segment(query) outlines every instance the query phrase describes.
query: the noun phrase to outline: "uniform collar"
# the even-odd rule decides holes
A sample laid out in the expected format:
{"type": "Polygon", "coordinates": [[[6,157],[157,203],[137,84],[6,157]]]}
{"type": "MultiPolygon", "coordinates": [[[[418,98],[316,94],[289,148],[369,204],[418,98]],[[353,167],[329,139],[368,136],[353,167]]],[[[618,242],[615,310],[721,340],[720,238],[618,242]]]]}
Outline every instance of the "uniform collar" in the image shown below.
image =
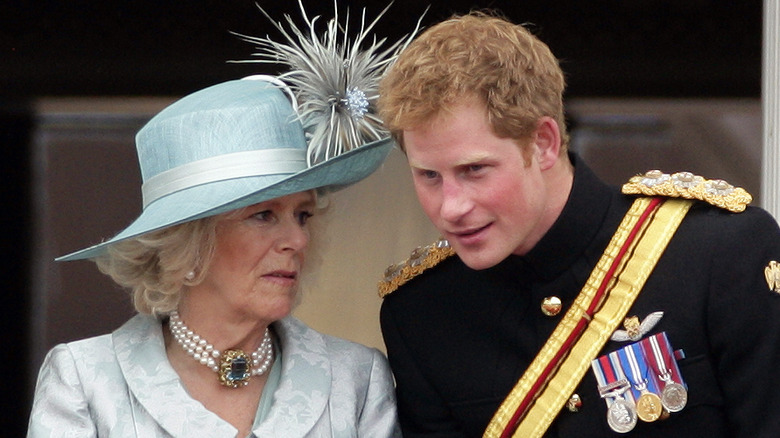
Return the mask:
{"type": "Polygon", "coordinates": [[[574,175],[572,189],[561,214],[550,229],[530,252],[523,256],[512,256],[543,279],[548,279],[556,277],[569,268],[586,250],[596,237],[609,210],[615,191],[599,179],[585,163],[575,153],[569,153],[569,157],[574,167],[574,175]]]}

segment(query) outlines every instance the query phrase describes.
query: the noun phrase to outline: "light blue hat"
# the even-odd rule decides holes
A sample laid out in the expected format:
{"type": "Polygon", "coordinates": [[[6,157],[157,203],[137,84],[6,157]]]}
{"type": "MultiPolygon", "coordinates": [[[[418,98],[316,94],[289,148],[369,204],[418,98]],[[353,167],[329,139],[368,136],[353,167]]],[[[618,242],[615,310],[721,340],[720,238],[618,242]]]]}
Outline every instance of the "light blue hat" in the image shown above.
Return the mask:
{"type": "Polygon", "coordinates": [[[373,141],[312,166],[307,165],[307,143],[302,125],[290,99],[278,85],[262,80],[243,79],[221,83],[191,94],[173,103],[150,120],[136,135],[136,144],[142,178],[143,211],[135,221],[114,237],[97,245],[60,257],[58,261],[85,259],[99,256],[111,244],[170,226],[218,214],[301,191],[324,188],[339,189],[361,180],[376,170],[386,157],[393,144],[390,138],[373,141]]]}

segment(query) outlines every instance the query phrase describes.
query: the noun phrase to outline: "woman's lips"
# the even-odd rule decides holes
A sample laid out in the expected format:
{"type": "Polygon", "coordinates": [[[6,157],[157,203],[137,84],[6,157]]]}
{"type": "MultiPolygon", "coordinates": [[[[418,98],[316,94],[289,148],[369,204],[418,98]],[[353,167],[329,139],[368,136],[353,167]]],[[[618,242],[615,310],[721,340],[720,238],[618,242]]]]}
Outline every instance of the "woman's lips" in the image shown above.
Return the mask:
{"type": "Polygon", "coordinates": [[[297,271],[280,270],[276,270],[268,273],[264,275],[265,278],[272,281],[285,284],[290,283],[294,283],[297,278],[297,271]]]}

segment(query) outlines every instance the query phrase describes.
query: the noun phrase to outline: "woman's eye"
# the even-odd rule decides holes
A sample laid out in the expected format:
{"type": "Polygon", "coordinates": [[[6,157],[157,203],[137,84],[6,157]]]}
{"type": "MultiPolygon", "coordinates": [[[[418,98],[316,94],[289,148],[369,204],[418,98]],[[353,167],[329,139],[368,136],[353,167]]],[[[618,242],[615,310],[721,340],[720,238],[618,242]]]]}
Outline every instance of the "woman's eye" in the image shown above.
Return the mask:
{"type": "Polygon", "coordinates": [[[478,164],[473,164],[475,165],[470,165],[468,169],[471,173],[477,172],[483,169],[484,167],[484,165],[478,164]]]}
{"type": "Polygon", "coordinates": [[[300,225],[305,225],[308,221],[308,219],[312,217],[313,215],[314,214],[308,211],[303,211],[299,213],[298,214],[298,221],[300,225]]]}
{"type": "Polygon", "coordinates": [[[259,220],[266,222],[272,220],[273,216],[272,212],[270,210],[266,210],[264,211],[260,211],[252,216],[259,220]]]}

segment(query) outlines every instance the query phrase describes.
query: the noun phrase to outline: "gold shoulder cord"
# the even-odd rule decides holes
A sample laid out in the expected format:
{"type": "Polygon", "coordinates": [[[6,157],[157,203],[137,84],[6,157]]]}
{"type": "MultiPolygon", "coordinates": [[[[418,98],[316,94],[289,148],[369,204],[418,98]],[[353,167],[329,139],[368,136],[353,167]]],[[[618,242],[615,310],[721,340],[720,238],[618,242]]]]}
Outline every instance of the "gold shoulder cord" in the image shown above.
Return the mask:
{"type": "Polygon", "coordinates": [[[701,200],[721,208],[738,213],[744,211],[746,207],[752,200],[752,196],[742,188],[734,186],[723,180],[709,180],[689,172],[678,172],[670,175],[657,170],[653,170],[642,175],[634,176],[622,188],[623,194],[630,194],[701,200]]]}
{"type": "Polygon", "coordinates": [[[386,269],[383,280],[378,285],[379,296],[383,298],[394,291],[402,285],[426,270],[433,267],[450,256],[455,255],[455,251],[450,246],[448,241],[443,238],[429,245],[416,248],[412,253],[408,260],[392,265],[386,269]]]}

